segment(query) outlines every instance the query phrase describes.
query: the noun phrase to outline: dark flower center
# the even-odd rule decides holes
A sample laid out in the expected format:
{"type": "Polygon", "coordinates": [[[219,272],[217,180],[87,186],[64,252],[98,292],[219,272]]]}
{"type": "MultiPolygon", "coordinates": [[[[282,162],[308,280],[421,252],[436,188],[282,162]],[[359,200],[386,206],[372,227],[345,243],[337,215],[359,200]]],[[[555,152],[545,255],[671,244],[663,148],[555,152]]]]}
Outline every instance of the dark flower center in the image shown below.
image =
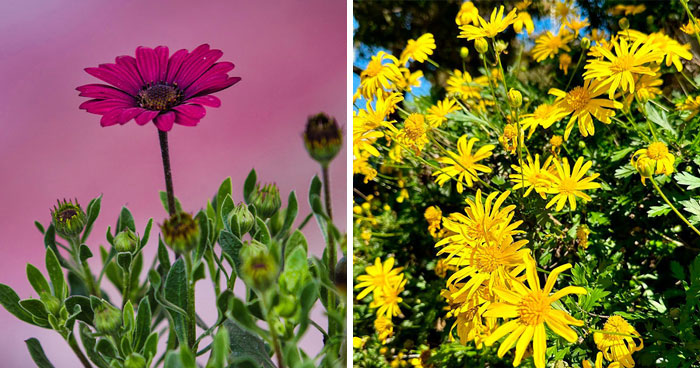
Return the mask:
{"type": "Polygon", "coordinates": [[[58,213],[59,221],[61,222],[65,222],[69,220],[78,214],[76,210],[71,208],[68,208],[58,213]]]}
{"type": "Polygon", "coordinates": [[[151,84],[146,86],[137,93],[137,101],[140,106],[146,109],[161,111],[167,110],[181,103],[183,96],[182,91],[175,85],[170,85],[162,83],[151,84]]]}

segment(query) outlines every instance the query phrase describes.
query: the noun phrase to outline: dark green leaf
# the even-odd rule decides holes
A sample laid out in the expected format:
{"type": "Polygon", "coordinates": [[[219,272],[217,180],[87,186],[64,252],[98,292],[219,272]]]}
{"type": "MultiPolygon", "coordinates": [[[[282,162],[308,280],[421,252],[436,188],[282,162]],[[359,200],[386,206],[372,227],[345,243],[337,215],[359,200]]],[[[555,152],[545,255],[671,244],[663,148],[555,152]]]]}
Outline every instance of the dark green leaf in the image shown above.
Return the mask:
{"type": "Polygon", "coordinates": [[[296,196],[294,190],[289,194],[287,207],[285,210],[285,217],[283,225],[280,234],[281,237],[285,236],[287,232],[292,226],[295,219],[298,213],[298,204],[296,196]]]}
{"type": "MultiPolygon", "coordinates": [[[[180,258],[174,263],[167,276],[164,286],[164,296],[166,300],[185,310],[187,309],[187,277],[184,259],[180,258]]],[[[173,321],[175,330],[181,345],[187,345],[187,332],[186,317],[178,313],[170,312],[173,321]]]]}
{"type": "Polygon", "coordinates": [[[136,231],[134,219],[130,211],[126,207],[122,207],[122,209],[116,225],[116,234],[128,228],[135,233],[136,231]]]}
{"type": "Polygon", "coordinates": [[[305,237],[301,231],[295,230],[289,238],[285,247],[285,257],[297,248],[299,247],[303,248],[305,252],[308,252],[308,245],[305,237]]]}
{"type": "Polygon", "coordinates": [[[80,255],[79,253],[80,260],[81,262],[85,261],[93,256],[93,255],[89,248],[84,244],[83,243],[80,247],[80,255]]]}
{"type": "Polygon", "coordinates": [[[226,320],[224,326],[228,332],[231,352],[229,360],[233,361],[238,358],[247,357],[253,359],[258,367],[267,368],[275,368],[267,352],[265,344],[262,339],[243,328],[235,322],[231,320],[226,320]]]}
{"type": "Polygon", "coordinates": [[[31,338],[26,340],[25,341],[28,349],[32,359],[39,368],[54,368],[53,364],[48,360],[42,347],[39,341],[35,338],[31,338]]]}
{"type": "Polygon", "coordinates": [[[90,301],[91,300],[87,297],[79,295],[73,295],[68,297],[65,301],[65,305],[69,313],[74,313],[76,306],[80,306],[80,313],[75,317],[79,320],[86,323],[91,325],[93,322],[94,316],[90,301]]]}
{"type": "Polygon", "coordinates": [[[169,271],[171,266],[168,252],[166,246],[162,240],[159,235],[158,256],[158,260],[166,275],[168,271],[169,271]]]}
{"type": "Polygon", "coordinates": [[[34,223],[35,225],[42,235],[45,233],[45,230],[43,226],[40,222],[36,221],[34,223]]]}
{"type": "Polygon", "coordinates": [[[240,274],[241,261],[240,258],[240,252],[243,244],[239,238],[230,232],[222,230],[219,236],[219,243],[223,251],[233,260],[236,273],[240,274]]]}
{"type": "Polygon", "coordinates": [[[102,194],[100,196],[91,200],[88,205],[86,210],[87,218],[87,222],[83,234],[81,238],[81,243],[85,242],[91,232],[93,226],[95,221],[100,213],[101,206],[101,202],[102,194]]]}
{"type": "Polygon", "coordinates": [[[65,299],[67,295],[67,288],[65,282],[64,275],[60,265],[57,257],[53,250],[48,249],[46,253],[46,257],[45,259],[47,272],[48,272],[54,292],[54,296],[61,300],[65,299]]]}
{"type": "Polygon", "coordinates": [[[113,359],[117,358],[117,353],[116,348],[110,340],[104,338],[97,341],[97,344],[95,348],[96,352],[108,358],[113,359]]]}
{"type": "Polygon", "coordinates": [[[104,359],[101,355],[97,354],[96,349],[96,339],[92,335],[89,328],[86,324],[80,323],[79,330],[80,336],[87,355],[90,360],[96,365],[100,368],[110,368],[110,366],[104,359]]]}
{"type": "Polygon", "coordinates": [[[149,239],[151,229],[152,229],[153,220],[151,217],[148,222],[145,229],[143,234],[140,240],[140,245],[139,249],[141,249],[146,246],[147,243],[149,239]]]}
{"type": "Polygon", "coordinates": [[[30,283],[39,296],[43,292],[51,294],[51,289],[48,282],[40,271],[34,266],[28,263],[26,269],[28,279],[30,283]]]}
{"type": "Polygon", "coordinates": [[[150,326],[152,316],[149,301],[147,297],[145,297],[138,303],[138,309],[137,313],[135,331],[133,337],[133,346],[135,351],[141,351],[151,331],[150,326]]]}
{"type": "Polygon", "coordinates": [[[253,238],[266,245],[269,247],[271,243],[271,237],[270,232],[263,220],[256,216],[257,227],[256,225],[257,230],[253,238]]]}
{"type": "Polygon", "coordinates": [[[252,196],[251,196],[255,188],[256,180],[257,182],[257,177],[256,173],[254,169],[252,169],[246,179],[244,183],[243,193],[245,202],[249,204],[252,203],[252,196]]]}
{"type": "Polygon", "coordinates": [[[19,302],[20,306],[28,312],[35,317],[40,319],[47,320],[48,318],[48,312],[44,304],[41,300],[37,299],[26,299],[19,302]]]}

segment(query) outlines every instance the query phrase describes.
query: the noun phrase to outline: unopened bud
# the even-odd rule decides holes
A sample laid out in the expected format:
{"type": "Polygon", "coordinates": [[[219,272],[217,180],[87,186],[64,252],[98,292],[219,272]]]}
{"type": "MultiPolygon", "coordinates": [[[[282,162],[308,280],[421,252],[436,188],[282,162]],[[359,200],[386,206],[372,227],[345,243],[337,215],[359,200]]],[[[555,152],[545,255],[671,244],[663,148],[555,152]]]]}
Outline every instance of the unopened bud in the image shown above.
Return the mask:
{"type": "Polygon", "coordinates": [[[257,213],[261,218],[265,219],[269,218],[278,211],[281,206],[281,200],[279,190],[275,184],[267,184],[262,187],[258,184],[253,194],[252,202],[255,206],[257,213]]]}
{"type": "Polygon", "coordinates": [[[324,113],[320,113],[308,118],[306,128],[304,134],[304,140],[305,146],[310,156],[319,163],[325,166],[337,155],[342,145],[342,133],[337,123],[336,119],[324,113]]]}
{"type": "Polygon", "coordinates": [[[483,54],[487,52],[488,50],[488,42],[483,38],[479,38],[475,40],[474,45],[476,50],[479,54],[483,54]]]}
{"type": "Polygon", "coordinates": [[[165,242],[175,253],[180,254],[191,251],[199,243],[200,235],[200,231],[198,222],[194,220],[190,214],[183,212],[178,212],[165,221],[161,226],[161,231],[165,242]]]}
{"type": "Polygon", "coordinates": [[[618,24],[621,30],[625,30],[629,29],[630,25],[629,21],[626,17],[622,17],[618,22],[618,24]]]}
{"type": "Polygon", "coordinates": [[[287,318],[291,318],[296,314],[298,303],[297,299],[292,295],[281,295],[279,303],[275,308],[275,311],[282,317],[287,318]]]}
{"type": "Polygon", "coordinates": [[[147,364],[146,359],[141,355],[137,353],[132,353],[125,359],[124,364],[124,368],[146,368],[147,364]]]}
{"type": "Polygon", "coordinates": [[[122,320],[122,315],[121,311],[107,302],[103,300],[94,310],[94,316],[93,323],[98,332],[108,334],[116,331],[121,326],[122,320]]]}
{"type": "Polygon", "coordinates": [[[509,101],[509,105],[510,103],[511,107],[518,108],[522,105],[522,94],[517,90],[511,88],[508,93],[509,101]]]}
{"type": "Polygon", "coordinates": [[[345,256],[343,256],[336,265],[334,275],[334,282],[336,286],[344,296],[346,292],[347,280],[347,261],[345,256]]]}
{"type": "Polygon", "coordinates": [[[255,219],[253,215],[248,208],[244,203],[240,203],[236,205],[229,215],[229,219],[232,231],[236,235],[240,238],[241,237],[252,229],[255,223],[255,219]]]}
{"type": "Polygon", "coordinates": [[[590,39],[586,38],[588,37],[583,37],[581,40],[581,45],[582,49],[586,50],[587,49],[590,47],[591,43],[590,39]]]}
{"type": "Polygon", "coordinates": [[[139,240],[135,233],[128,228],[117,234],[114,240],[114,247],[117,252],[132,252],[137,249],[139,244],[139,240]]]}
{"type": "Polygon", "coordinates": [[[57,298],[51,294],[47,292],[42,292],[40,295],[40,299],[43,303],[49,313],[53,314],[54,316],[58,316],[60,309],[61,305],[61,301],[57,298]]]}
{"type": "Polygon", "coordinates": [[[278,264],[265,245],[255,242],[249,244],[244,249],[242,253],[242,278],[248,286],[260,291],[266,290],[275,283],[278,277],[278,264]]]}
{"type": "Polygon", "coordinates": [[[57,234],[66,239],[74,237],[82,232],[87,222],[87,216],[77,201],[73,202],[69,200],[67,202],[64,198],[63,202],[57,201],[58,206],[55,206],[51,212],[53,225],[57,234]]]}
{"type": "Polygon", "coordinates": [[[655,161],[645,156],[640,156],[634,164],[635,169],[638,171],[642,178],[649,178],[654,174],[656,165],[655,161]]]}
{"type": "Polygon", "coordinates": [[[466,47],[461,47],[460,50],[460,57],[464,60],[466,60],[468,57],[469,53],[469,49],[466,47]]]}

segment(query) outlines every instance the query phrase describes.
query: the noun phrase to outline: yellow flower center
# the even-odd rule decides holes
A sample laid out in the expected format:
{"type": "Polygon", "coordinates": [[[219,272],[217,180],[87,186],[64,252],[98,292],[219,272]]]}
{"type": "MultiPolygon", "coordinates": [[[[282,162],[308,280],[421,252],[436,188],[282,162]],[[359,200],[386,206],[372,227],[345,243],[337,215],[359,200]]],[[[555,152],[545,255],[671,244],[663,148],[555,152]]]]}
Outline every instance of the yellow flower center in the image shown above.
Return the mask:
{"type": "Polygon", "coordinates": [[[560,182],[558,188],[560,193],[565,195],[572,194],[573,194],[576,189],[577,183],[577,181],[571,178],[563,178],[560,182]]]}
{"type": "Polygon", "coordinates": [[[547,296],[541,291],[534,291],[522,299],[522,300],[518,306],[518,312],[520,317],[520,321],[524,324],[532,326],[540,324],[544,322],[545,318],[551,310],[551,306],[547,296]]]}
{"type": "Polygon", "coordinates": [[[380,59],[372,59],[368,64],[365,70],[364,69],[364,74],[368,77],[373,77],[379,74],[383,67],[383,66],[380,59]]]}
{"type": "MultiPolygon", "coordinates": [[[[607,332],[611,332],[625,334],[631,334],[634,330],[628,322],[618,315],[613,315],[615,316],[611,316],[605,324],[603,330],[607,332]]],[[[627,337],[623,335],[607,334],[603,333],[604,338],[608,340],[612,340],[616,341],[623,340],[627,337]]]]}
{"type": "Polygon", "coordinates": [[[666,145],[664,143],[660,142],[653,142],[655,143],[651,143],[647,149],[647,156],[652,159],[655,160],[659,160],[664,158],[668,153],[668,149],[666,145]]]}
{"type": "Polygon", "coordinates": [[[611,63],[610,70],[614,73],[620,73],[631,70],[634,66],[634,62],[635,60],[634,55],[624,55],[619,57],[611,63]]]}
{"type": "Polygon", "coordinates": [[[413,141],[415,141],[425,135],[426,130],[423,116],[419,114],[412,114],[405,122],[403,130],[407,138],[413,141]]]}
{"type": "Polygon", "coordinates": [[[562,145],[563,141],[562,137],[558,135],[554,135],[550,140],[550,144],[555,147],[558,147],[562,145]]]}
{"type": "Polygon", "coordinates": [[[552,50],[557,50],[561,47],[563,43],[561,37],[557,36],[550,38],[549,42],[548,43],[548,47],[552,50]]]}
{"type": "Polygon", "coordinates": [[[503,259],[505,255],[499,246],[480,246],[475,248],[474,252],[472,254],[472,265],[480,271],[483,272],[490,273],[496,271],[498,267],[504,264],[503,259]]]}
{"type": "Polygon", "coordinates": [[[588,89],[581,87],[583,86],[577,86],[566,95],[566,101],[569,106],[574,110],[579,110],[585,108],[591,100],[590,95],[588,89]]]}

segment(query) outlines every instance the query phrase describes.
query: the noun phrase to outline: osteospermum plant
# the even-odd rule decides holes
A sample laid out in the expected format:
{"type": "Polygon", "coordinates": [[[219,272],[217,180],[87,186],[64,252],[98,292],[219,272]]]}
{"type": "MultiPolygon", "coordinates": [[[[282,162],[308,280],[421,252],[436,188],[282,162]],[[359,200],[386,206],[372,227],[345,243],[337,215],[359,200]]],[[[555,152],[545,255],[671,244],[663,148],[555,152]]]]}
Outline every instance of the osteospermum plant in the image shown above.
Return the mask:
{"type": "Polygon", "coordinates": [[[580,367],[691,366],[699,361],[696,289],[700,282],[700,159],[700,79],[696,65],[700,45],[699,6],[686,1],[634,4],[523,0],[510,4],[463,1],[460,7],[434,3],[405,3],[386,10],[382,3],[356,5],[357,91],[354,96],[353,129],[355,304],[356,367],[452,367],[477,366],[580,367]],[[391,25],[410,25],[407,35],[391,25]],[[376,47],[383,51],[363,60],[376,47]],[[442,15],[454,10],[454,21],[442,15]]]}
{"type": "MultiPolygon", "coordinates": [[[[45,240],[45,271],[27,264],[27,277],[38,298],[21,299],[9,286],[0,284],[0,305],[26,323],[58,332],[84,368],[198,367],[203,362],[209,368],[240,367],[344,367],[344,278],[341,248],[343,237],[332,221],[328,167],[342,145],[342,133],[334,118],[322,113],[310,117],[303,137],[311,158],[321,163],[323,181],[313,176],[309,188],[310,212],[298,228],[294,224],[300,209],[293,190],[284,202],[275,183],[261,184],[253,169],[237,192],[230,178],[223,181],[209,201],[198,207],[185,207],[174,194],[167,135],[174,125],[195,126],[206,116],[205,107],[220,107],[221,101],[212,94],[232,86],[242,78],[229,76],[233,63],[218,61],[224,53],[205,44],[190,51],[182,49],[170,55],[167,47],[138,47],[135,56],[120,56],[112,63],[85,70],[107,84],[90,84],[78,87],[81,96],[91,98],[79,107],[100,116],[101,126],[124,124],[132,120],[159,133],[166,188],[159,193],[167,217],[159,223],[160,233],[156,239],[153,220],[137,226],[129,209],[122,207],[114,227],[109,227],[103,241],[90,236],[101,208],[101,197],[92,199],[85,208],[76,200],[59,200],[52,210],[49,224],[35,223],[45,240]],[[314,216],[327,243],[321,260],[310,254],[303,228],[314,216]],[[299,343],[311,327],[319,330],[324,337],[321,351],[315,357],[305,352],[299,343]],[[204,303],[216,305],[217,319],[205,322],[195,306],[204,303]],[[214,299],[195,301],[195,288],[212,287],[214,299]],[[311,309],[319,303],[326,314],[326,322],[311,320],[311,309]],[[155,260],[145,260],[144,248],[157,247],[155,260]],[[239,295],[232,290],[241,283],[246,293],[239,295]],[[92,266],[98,266],[93,272],[88,259],[99,258],[92,266]],[[119,294],[107,292],[110,283],[119,294]]],[[[32,358],[39,367],[53,367],[37,339],[25,340],[32,358]]]]}

